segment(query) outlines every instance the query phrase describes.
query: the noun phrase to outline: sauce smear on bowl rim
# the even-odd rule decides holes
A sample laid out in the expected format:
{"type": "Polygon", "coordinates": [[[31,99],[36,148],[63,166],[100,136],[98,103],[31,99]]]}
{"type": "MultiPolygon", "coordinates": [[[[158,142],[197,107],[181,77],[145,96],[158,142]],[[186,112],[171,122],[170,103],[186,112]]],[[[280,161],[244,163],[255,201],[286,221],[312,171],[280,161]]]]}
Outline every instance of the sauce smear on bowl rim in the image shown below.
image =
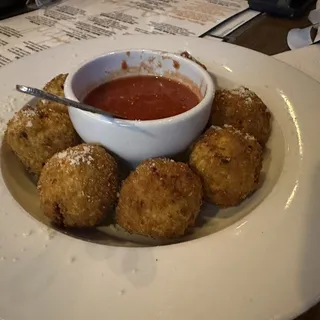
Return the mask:
{"type": "Polygon", "coordinates": [[[196,106],[200,101],[199,96],[184,84],[165,77],[144,75],[137,75],[116,79],[102,84],[94,89],[86,95],[83,102],[95,107],[123,117],[129,120],[156,120],[171,117],[185,112],[196,106]]]}

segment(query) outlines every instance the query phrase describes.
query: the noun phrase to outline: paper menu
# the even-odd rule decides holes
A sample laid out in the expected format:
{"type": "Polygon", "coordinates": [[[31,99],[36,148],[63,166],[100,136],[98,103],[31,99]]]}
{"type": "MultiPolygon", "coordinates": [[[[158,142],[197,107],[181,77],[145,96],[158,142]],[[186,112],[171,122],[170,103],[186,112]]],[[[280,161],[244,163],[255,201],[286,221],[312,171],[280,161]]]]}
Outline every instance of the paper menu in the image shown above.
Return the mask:
{"type": "Polygon", "coordinates": [[[247,0],[100,0],[96,1],[86,0],[66,0],[46,8],[37,10],[23,15],[0,21],[0,67],[14,60],[45,49],[73,41],[90,39],[102,36],[113,37],[119,35],[142,34],[163,34],[193,36],[200,36],[219,23],[248,8],[247,0]]]}

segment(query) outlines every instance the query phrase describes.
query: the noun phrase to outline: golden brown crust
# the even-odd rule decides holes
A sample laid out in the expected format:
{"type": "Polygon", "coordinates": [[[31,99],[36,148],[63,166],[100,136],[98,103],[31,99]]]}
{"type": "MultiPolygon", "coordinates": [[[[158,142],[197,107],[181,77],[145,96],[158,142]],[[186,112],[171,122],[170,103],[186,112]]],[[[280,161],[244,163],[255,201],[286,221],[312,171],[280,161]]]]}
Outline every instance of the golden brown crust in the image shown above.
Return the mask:
{"type": "Polygon", "coordinates": [[[271,115],[263,101],[253,92],[246,88],[241,87],[233,90],[220,89],[216,91],[211,113],[210,122],[211,125],[219,126],[223,126],[224,124],[228,124],[244,132],[254,136],[263,147],[268,140],[271,132],[271,115]]]}
{"type": "Polygon", "coordinates": [[[243,133],[229,125],[222,127],[212,127],[198,140],[194,146],[190,156],[189,163],[194,172],[200,176],[204,188],[205,200],[223,207],[233,206],[237,205],[250,194],[258,188],[261,168],[263,159],[261,146],[254,137],[243,133]]]}
{"type": "Polygon", "coordinates": [[[8,123],[5,138],[7,143],[25,166],[29,172],[39,176],[42,169],[46,161],[52,157],[55,153],[80,143],[80,139],[73,127],[70,119],[67,114],[54,111],[50,109],[44,109],[37,107],[26,106],[18,111],[8,123]]]}
{"type": "Polygon", "coordinates": [[[144,161],[129,176],[123,183],[116,212],[116,217],[117,223],[129,232],[151,237],[156,238],[176,238],[184,235],[187,229],[193,226],[200,209],[202,198],[202,190],[201,181],[186,164],[167,159],[158,158],[144,161]]]}
{"type": "MultiPolygon", "coordinates": [[[[64,92],[64,84],[68,74],[59,74],[48,82],[44,87],[43,90],[49,93],[51,93],[57,95],[61,97],[65,97],[64,92]]],[[[68,113],[68,109],[66,105],[58,103],[45,100],[41,100],[39,104],[40,109],[41,108],[49,108],[57,111],[60,112],[68,113]]]]}
{"type": "Polygon", "coordinates": [[[117,198],[118,184],[118,169],[117,164],[113,157],[100,146],[87,144],[82,144],[58,153],[49,160],[43,169],[38,184],[38,188],[41,206],[45,215],[54,223],[60,226],[81,228],[86,227],[93,227],[100,223],[112,209],[117,198]]]}

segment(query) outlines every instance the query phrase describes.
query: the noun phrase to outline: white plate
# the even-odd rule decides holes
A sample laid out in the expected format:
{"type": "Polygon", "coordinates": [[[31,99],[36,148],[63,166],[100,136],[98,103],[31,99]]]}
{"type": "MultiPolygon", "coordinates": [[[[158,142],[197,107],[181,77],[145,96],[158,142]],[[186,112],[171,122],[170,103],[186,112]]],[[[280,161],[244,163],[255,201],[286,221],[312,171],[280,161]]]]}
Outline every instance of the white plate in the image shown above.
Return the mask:
{"type": "MultiPolygon", "coordinates": [[[[29,98],[14,92],[14,85],[18,83],[40,87],[52,77],[59,73],[68,71],[83,60],[107,51],[132,48],[143,48],[165,50],[172,52],[187,50],[204,63],[220,82],[225,80],[248,86],[263,99],[274,115],[274,130],[269,146],[271,150],[265,184],[251,208],[251,212],[227,228],[197,239],[168,246],[136,248],[102,245],[81,241],[56,232],[49,232],[18,205],[7,189],[1,175],[0,183],[0,316],[6,320],[107,319],[142,319],[191,320],[198,319],[239,320],[290,319],[316,302],[320,296],[320,256],[317,251],[320,238],[319,194],[320,186],[320,152],[318,141],[320,110],[320,85],[305,75],[286,65],[271,58],[246,49],[222,43],[193,38],[157,36],[136,36],[92,40],[62,46],[33,55],[0,69],[0,93],[1,99],[0,126],[3,130],[7,121],[29,98]]],[[[15,180],[15,195],[28,195],[27,185],[15,180]]],[[[2,161],[2,172],[10,174],[10,166],[2,161]]],[[[1,156],[3,161],[4,151],[3,147],[1,156]]]]}

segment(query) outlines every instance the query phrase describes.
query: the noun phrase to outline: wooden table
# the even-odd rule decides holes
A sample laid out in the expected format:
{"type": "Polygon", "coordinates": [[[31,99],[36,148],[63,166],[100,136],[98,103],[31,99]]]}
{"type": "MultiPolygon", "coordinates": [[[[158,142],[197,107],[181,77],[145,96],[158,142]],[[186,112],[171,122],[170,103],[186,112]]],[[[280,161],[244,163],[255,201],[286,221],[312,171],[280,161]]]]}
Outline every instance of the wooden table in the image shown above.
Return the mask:
{"type": "Polygon", "coordinates": [[[234,31],[227,37],[226,42],[232,43],[270,55],[272,55],[290,50],[286,42],[288,31],[293,28],[301,28],[309,26],[311,24],[307,18],[308,14],[298,19],[288,19],[270,16],[265,14],[261,14],[255,18],[234,31]]]}
{"type": "MultiPolygon", "coordinates": [[[[276,54],[290,50],[286,41],[288,31],[293,28],[301,28],[310,26],[310,23],[307,17],[309,15],[307,14],[298,19],[291,20],[277,17],[272,17],[265,14],[262,14],[239,28],[230,34],[226,40],[228,42],[248,48],[270,55],[276,54]]],[[[304,314],[294,320],[320,320],[320,303],[304,314]]]]}

